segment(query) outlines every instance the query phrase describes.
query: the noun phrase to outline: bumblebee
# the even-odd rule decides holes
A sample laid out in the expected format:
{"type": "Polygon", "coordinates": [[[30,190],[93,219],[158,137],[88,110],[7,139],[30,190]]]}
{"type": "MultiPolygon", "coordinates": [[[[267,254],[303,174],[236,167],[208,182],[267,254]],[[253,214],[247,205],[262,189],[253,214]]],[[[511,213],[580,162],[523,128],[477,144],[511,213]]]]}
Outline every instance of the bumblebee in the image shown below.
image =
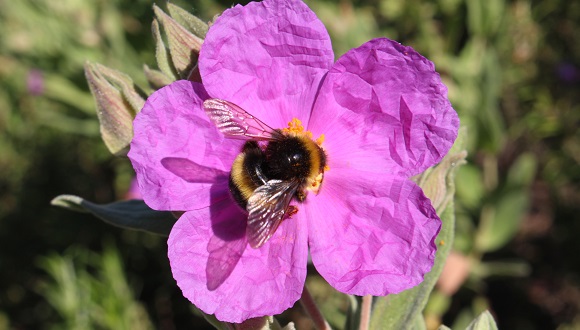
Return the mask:
{"type": "MultiPolygon", "coordinates": [[[[298,211],[297,207],[289,204],[294,199],[302,203],[306,198],[308,191],[319,192],[326,163],[326,156],[322,148],[306,133],[290,129],[273,129],[235,104],[221,99],[209,99],[204,102],[205,112],[220,131],[228,138],[241,139],[247,141],[233,163],[229,179],[229,189],[234,200],[242,208],[248,212],[248,219],[246,233],[250,246],[257,249],[270,239],[282,221],[298,211]]],[[[290,123],[296,125],[296,120],[290,123]]]]}

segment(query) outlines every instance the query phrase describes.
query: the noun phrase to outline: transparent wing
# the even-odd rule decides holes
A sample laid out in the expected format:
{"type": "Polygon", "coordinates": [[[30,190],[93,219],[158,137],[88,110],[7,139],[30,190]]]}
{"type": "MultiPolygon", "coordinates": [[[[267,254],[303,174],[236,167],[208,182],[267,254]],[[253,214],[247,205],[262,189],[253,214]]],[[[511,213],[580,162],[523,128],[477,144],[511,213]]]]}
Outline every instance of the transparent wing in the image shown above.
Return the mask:
{"type": "Polygon", "coordinates": [[[257,188],[248,200],[247,210],[249,213],[246,233],[248,241],[253,248],[258,248],[268,241],[272,236],[284,218],[289,208],[290,202],[296,191],[299,186],[299,181],[295,180],[290,181],[274,180],[269,180],[266,184],[257,188]]]}
{"type": "Polygon", "coordinates": [[[216,126],[221,133],[230,138],[246,140],[258,140],[265,141],[275,140],[282,137],[281,133],[273,129],[235,104],[221,99],[207,99],[203,104],[205,112],[216,126]]]}

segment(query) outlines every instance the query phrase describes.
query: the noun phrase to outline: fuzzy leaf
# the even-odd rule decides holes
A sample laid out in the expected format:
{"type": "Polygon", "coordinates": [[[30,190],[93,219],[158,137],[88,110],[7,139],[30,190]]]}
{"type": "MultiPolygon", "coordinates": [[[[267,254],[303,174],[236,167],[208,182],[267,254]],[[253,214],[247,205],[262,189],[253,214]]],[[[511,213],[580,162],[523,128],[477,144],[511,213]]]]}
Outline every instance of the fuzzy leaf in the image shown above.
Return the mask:
{"type": "Polygon", "coordinates": [[[127,229],[140,230],[161,235],[168,236],[171,229],[176,221],[176,218],[169,212],[164,212],[152,210],[141,200],[130,200],[101,205],[87,201],[80,197],[71,195],[60,195],[52,200],[50,204],[79,212],[90,213],[109,224],[127,229]]]}
{"type": "Polygon", "coordinates": [[[498,330],[498,328],[495,321],[493,317],[489,311],[484,311],[484,312],[480,314],[477,318],[472,321],[466,329],[467,330],[498,330]]]}
{"type": "Polygon", "coordinates": [[[166,36],[170,54],[173,65],[180,76],[186,78],[196,63],[203,40],[190,32],[158,7],[154,5],[154,10],[156,17],[166,36]]]}
{"type": "Polygon", "coordinates": [[[180,24],[199,38],[204,39],[209,29],[208,24],[196,16],[181,8],[171,3],[167,3],[167,8],[171,17],[173,18],[180,24]]]}
{"type": "Polygon", "coordinates": [[[431,199],[442,221],[442,228],[435,241],[438,246],[435,262],[431,271],[425,275],[424,281],[419,285],[401,293],[377,298],[371,320],[370,329],[420,329],[424,326],[418,320],[427,302],[428,298],[440,275],[447,257],[452,247],[454,235],[455,218],[453,198],[455,192],[454,175],[458,165],[463,164],[466,154],[464,149],[465,135],[465,130],[460,130],[457,140],[447,156],[436,167],[429,169],[417,179],[427,195],[431,199]]]}

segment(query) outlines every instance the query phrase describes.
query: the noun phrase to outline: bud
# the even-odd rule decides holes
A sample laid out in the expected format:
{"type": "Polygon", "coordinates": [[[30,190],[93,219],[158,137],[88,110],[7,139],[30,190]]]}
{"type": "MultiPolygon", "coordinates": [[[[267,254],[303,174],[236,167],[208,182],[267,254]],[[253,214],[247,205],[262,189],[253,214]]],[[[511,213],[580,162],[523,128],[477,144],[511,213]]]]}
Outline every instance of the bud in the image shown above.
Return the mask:
{"type": "Polygon", "coordinates": [[[152,28],[153,36],[156,46],[156,58],[157,64],[160,70],[168,77],[173,81],[179,78],[177,75],[169,58],[169,52],[165,45],[160,31],[159,22],[155,18],[152,24],[152,28]]]}
{"type": "Polygon", "coordinates": [[[154,9],[157,20],[161,26],[166,38],[173,66],[181,78],[186,78],[190,73],[197,61],[198,55],[204,40],[193,34],[171,17],[164,12],[158,7],[154,5],[154,9]]]}
{"type": "Polygon", "coordinates": [[[85,74],[91,91],[96,101],[98,118],[100,123],[100,127],[101,135],[106,145],[111,152],[116,155],[122,155],[126,152],[133,135],[132,121],[135,115],[143,106],[145,102],[143,98],[137,90],[131,79],[127,75],[99,64],[85,63],[85,74]]]}
{"type": "Polygon", "coordinates": [[[199,38],[204,39],[208,31],[209,27],[207,23],[183,9],[171,3],[167,3],[167,6],[170,16],[176,20],[180,24],[199,38]]]}
{"type": "Polygon", "coordinates": [[[455,193],[455,186],[454,181],[455,177],[455,173],[458,167],[466,162],[467,152],[465,149],[466,134],[466,130],[461,127],[454,145],[446,156],[438,165],[427,170],[416,178],[416,182],[420,185],[426,195],[431,201],[433,206],[439,215],[444,211],[448,203],[452,201],[455,193]]]}
{"type": "Polygon", "coordinates": [[[159,89],[173,82],[174,81],[170,78],[164,73],[158,70],[152,69],[147,66],[147,65],[144,65],[144,72],[150,86],[155,90],[159,89]]]}

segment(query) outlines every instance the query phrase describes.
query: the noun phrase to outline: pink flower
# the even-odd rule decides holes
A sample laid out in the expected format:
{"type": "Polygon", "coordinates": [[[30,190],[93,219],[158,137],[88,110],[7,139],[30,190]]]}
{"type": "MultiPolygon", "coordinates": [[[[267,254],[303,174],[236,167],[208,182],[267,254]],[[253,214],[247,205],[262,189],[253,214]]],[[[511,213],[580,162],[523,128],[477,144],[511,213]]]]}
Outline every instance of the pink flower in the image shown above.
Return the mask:
{"type": "Polygon", "coordinates": [[[240,322],[248,318],[281,313],[299,299],[305,282],[308,251],[318,272],[337,290],[354,295],[383,295],[400,292],[419,284],[432,266],[436,249],[434,241],[441,224],[429,200],[418,186],[408,179],[440,161],[456,138],[459,121],[446,96],[447,91],[432,63],[410,48],[384,38],[372,40],[348,52],[335,62],[328,33],[313,12],[300,0],[267,0],[227,9],[209,30],[198,59],[203,84],[187,81],[178,81],[154,93],[136,118],[134,124],[135,135],[129,152],[145,202],[155,210],[185,211],[174,227],[168,241],[170,262],[174,277],[186,297],[199,308],[223,321],[240,322]],[[310,193],[304,202],[292,201],[299,211],[282,222],[272,238],[259,248],[250,248],[246,239],[247,214],[231,198],[228,186],[229,173],[235,158],[241,151],[244,141],[229,139],[219,132],[203,110],[203,100],[217,98],[237,104],[274,129],[284,129],[293,118],[298,118],[314,137],[325,136],[322,146],[327,158],[327,167],[319,194],[310,193]]]}

